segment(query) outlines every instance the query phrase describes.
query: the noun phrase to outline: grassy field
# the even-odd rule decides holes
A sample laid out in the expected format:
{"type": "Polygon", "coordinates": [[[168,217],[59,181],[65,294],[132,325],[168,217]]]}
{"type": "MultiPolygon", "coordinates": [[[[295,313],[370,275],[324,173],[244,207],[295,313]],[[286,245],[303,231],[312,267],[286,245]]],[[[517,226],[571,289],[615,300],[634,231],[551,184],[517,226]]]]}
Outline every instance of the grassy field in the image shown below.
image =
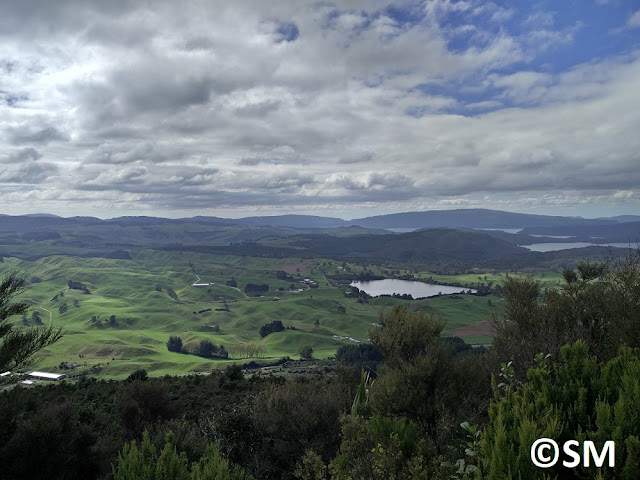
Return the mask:
{"type": "MultiPolygon", "coordinates": [[[[0,267],[2,273],[16,268],[30,283],[22,298],[30,303],[45,325],[62,326],[66,333],[60,341],[42,352],[44,356],[33,368],[55,371],[61,362],[78,362],[84,369],[93,367],[96,374],[112,378],[122,378],[141,366],[154,375],[177,374],[208,370],[229,361],[204,359],[196,356],[169,352],[165,345],[170,335],[180,336],[186,346],[207,339],[226,348],[250,342],[261,342],[266,348],[265,357],[295,356],[302,345],[311,344],[317,358],[330,357],[340,345],[350,340],[334,340],[334,335],[366,341],[368,328],[377,314],[354,299],[347,299],[339,289],[327,287],[320,272],[308,261],[172,253],[142,250],[133,254],[132,260],[117,260],[54,255],[33,262],[6,257],[0,267]],[[274,320],[281,320],[288,330],[261,338],[258,332],[261,326],[274,320]],[[263,295],[246,297],[241,291],[247,283],[269,284],[271,290],[263,295]],[[69,280],[84,283],[91,293],[66,288],[69,280]],[[313,290],[301,283],[302,279],[314,279],[321,287],[313,290]],[[276,270],[287,271],[293,278],[282,280],[276,278],[276,270]],[[224,285],[231,277],[237,281],[238,290],[224,285]],[[191,286],[196,281],[215,284],[205,287],[191,286]],[[168,295],[167,288],[173,289],[178,297],[178,302],[168,295]],[[111,316],[115,316],[115,327],[108,324],[111,316]],[[67,307],[65,313],[60,310],[64,303],[67,307]],[[290,291],[292,282],[296,289],[290,291]]],[[[30,311],[26,322],[33,327],[30,311]]]]}
{"type": "MultiPolygon", "coordinates": [[[[124,378],[137,368],[145,368],[151,375],[178,374],[207,371],[233,360],[210,360],[191,355],[169,352],[165,346],[169,336],[180,336],[184,345],[192,345],[206,339],[227,349],[250,342],[259,342],[267,349],[264,358],[296,357],[301,346],[311,344],[316,358],[331,357],[340,345],[368,339],[367,331],[377,320],[379,311],[396,303],[404,303],[416,309],[433,309],[446,321],[445,334],[461,336],[472,343],[488,343],[491,337],[486,321],[492,313],[500,310],[502,300],[497,296],[478,297],[470,295],[445,296],[411,302],[387,297],[371,299],[366,305],[344,295],[344,289],[326,282],[321,271],[343,273],[345,267],[355,274],[362,270],[362,266],[339,264],[326,259],[276,259],[143,250],[132,251],[132,260],[75,257],[66,255],[53,255],[30,262],[6,256],[0,266],[0,274],[16,268],[30,283],[22,298],[30,303],[45,325],[62,326],[66,333],[60,341],[42,352],[43,356],[32,368],[56,372],[61,362],[77,362],[81,367],[69,373],[90,369],[95,375],[107,378],[124,378]],[[261,338],[258,332],[261,326],[274,320],[281,320],[287,329],[261,338]],[[247,296],[242,291],[247,283],[268,284],[271,290],[259,296],[247,296]],[[69,279],[84,284],[92,293],[67,288],[69,279]],[[320,288],[312,288],[300,282],[305,279],[315,280],[320,288]],[[290,279],[276,279],[278,269],[288,272],[290,279]],[[224,285],[233,278],[238,283],[238,290],[224,285]],[[167,289],[173,289],[179,300],[171,299],[167,289]],[[205,287],[191,286],[195,282],[213,284],[205,287]]],[[[446,282],[466,283],[500,281],[500,274],[446,277],[432,275],[425,272],[415,276],[446,282]]],[[[551,284],[559,279],[559,275],[548,273],[540,279],[551,284]]],[[[34,326],[30,313],[25,323],[34,326]]],[[[386,269],[367,266],[382,273],[386,269]]]]}

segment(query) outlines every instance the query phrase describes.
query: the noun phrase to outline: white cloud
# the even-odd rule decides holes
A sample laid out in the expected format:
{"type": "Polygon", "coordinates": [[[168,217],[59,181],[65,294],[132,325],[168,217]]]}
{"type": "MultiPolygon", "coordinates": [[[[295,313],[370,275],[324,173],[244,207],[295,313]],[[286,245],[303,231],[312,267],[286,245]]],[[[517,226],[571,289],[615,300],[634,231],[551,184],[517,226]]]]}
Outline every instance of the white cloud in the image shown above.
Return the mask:
{"type": "Polygon", "coordinates": [[[638,10],[629,18],[627,22],[627,26],[631,28],[640,28],[640,10],[638,10]]]}
{"type": "Polygon", "coordinates": [[[423,16],[404,23],[386,9],[387,3],[355,0],[338,6],[309,2],[183,3],[157,2],[151,12],[142,4],[43,3],[41,10],[10,5],[0,20],[0,146],[6,157],[24,151],[23,166],[2,164],[0,183],[47,185],[44,194],[15,190],[0,195],[0,207],[8,208],[16,198],[39,198],[39,211],[50,210],[74,202],[89,211],[123,209],[187,211],[191,208],[277,208],[284,204],[306,208],[373,208],[377,205],[438,206],[441,200],[514,192],[585,191],[585,198],[593,198],[593,191],[617,192],[638,190],[637,162],[639,121],[636,81],[640,76],[640,54],[604,58],[556,72],[542,72],[531,61],[546,50],[563,48],[575,41],[580,23],[555,28],[551,14],[539,12],[523,16],[527,31],[512,33],[504,24],[521,12],[480,1],[453,2],[444,0],[425,2],[423,16]],[[453,12],[463,18],[455,27],[445,21],[453,12]],[[451,41],[472,38],[453,49],[451,41]]]}

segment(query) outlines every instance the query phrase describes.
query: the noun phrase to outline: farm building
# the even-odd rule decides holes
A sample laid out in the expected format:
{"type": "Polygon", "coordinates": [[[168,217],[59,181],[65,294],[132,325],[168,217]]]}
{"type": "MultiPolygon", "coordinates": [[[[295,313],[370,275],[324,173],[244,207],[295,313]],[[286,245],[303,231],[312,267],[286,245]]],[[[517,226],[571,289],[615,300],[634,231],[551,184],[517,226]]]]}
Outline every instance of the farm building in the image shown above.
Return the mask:
{"type": "Polygon", "coordinates": [[[55,381],[60,380],[66,377],[66,375],[64,374],[57,374],[45,372],[44,372],[35,371],[28,374],[30,377],[43,380],[51,380],[55,381]]]}

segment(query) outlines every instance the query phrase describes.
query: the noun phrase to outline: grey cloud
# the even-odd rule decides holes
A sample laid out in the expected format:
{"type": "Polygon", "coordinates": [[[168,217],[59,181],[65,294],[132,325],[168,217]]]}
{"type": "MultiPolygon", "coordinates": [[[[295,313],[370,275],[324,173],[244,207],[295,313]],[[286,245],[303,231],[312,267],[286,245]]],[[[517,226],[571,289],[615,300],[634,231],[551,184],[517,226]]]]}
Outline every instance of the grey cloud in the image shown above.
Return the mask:
{"type": "Polygon", "coordinates": [[[13,33],[24,34],[30,37],[35,35],[50,36],[77,30],[83,30],[86,26],[88,18],[95,21],[104,18],[112,19],[128,15],[137,6],[137,2],[126,0],[117,0],[106,2],[87,3],[80,0],[61,0],[53,3],[45,0],[24,0],[19,2],[3,2],[3,14],[0,18],[3,33],[13,33]]]}
{"type": "Polygon", "coordinates": [[[261,159],[259,158],[244,158],[239,160],[238,165],[245,166],[254,166],[258,165],[261,161],[261,159]]]}
{"type": "Polygon", "coordinates": [[[349,154],[342,156],[338,159],[338,163],[343,164],[351,164],[366,163],[370,162],[374,159],[374,155],[370,152],[366,152],[364,153],[359,153],[349,154]]]}
{"type": "Polygon", "coordinates": [[[215,168],[207,168],[203,169],[191,168],[182,168],[178,169],[174,168],[166,168],[168,175],[163,178],[157,180],[156,183],[169,186],[199,186],[208,185],[215,181],[220,170],[215,168]]]}
{"type": "Polygon", "coordinates": [[[413,189],[413,181],[408,177],[406,175],[394,173],[373,173],[368,176],[366,184],[368,188],[376,187],[393,188],[404,188],[413,189]]]}
{"type": "Polygon", "coordinates": [[[213,41],[209,38],[203,36],[194,37],[189,39],[184,42],[183,47],[184,49],[189,51],[198,50],[205,50],[205,51],[213,49],[214,45],[213,41]]]}
{"type": "Polygon", "coordinates": [[[18,107],[21,103],[29,100],[28,95],[21,93],[13,93],[0,91],[0,98],[7,106],[12,107],[18,107]]]}
{"type": "Polygon", "coordinates": [[[141,68],[129,71],[120,71],[113,76],[113,82],[116,87],[116,101],[122,101],[126,112],[155,111],[169,110],[173,111],[197,104],[208,103],[214,88],[214,80],[208,76],[194,76],[177,71],[166,71],[167,66],[155,65],[150,65],[147,71],[141,68]]]}
{"type": "Polygon", "coordinates": [[[281,102],[277,101],[269,100],[261,102],[240,107],[235,109],[236,113],[241,116],[256,117],[261,117],[265,116],[270,113],[276,111],[280,108],[281,102]]]}
{"type": "Polygon", "coordinates": [[[243,192],[249,195],[253,192],[268,195],[298,192],[300,188],[313,183],[313,177],[301,175],[294,172],[266,172],[262,174],[256,173],[250,177],[238,176],[232,172],[222,172],[216,169],[205,169],[168,167],[162,166],[162,175],[159,170],[150,171],[145,167],[136,167],[105,170],[92,178],[78,184],[76,188],[80,190],[97,191],[112,190],[143,194],[164,194],[168,197],[185,195],[192,196],[207,196],[214,192],[238,193],[243,192]]]}
{"type": "Polygon", "coordinates": [[[82,37],[85,42],[102,46],[115,46],[132,48],[132,46],[147,44],[153,37],[156,32],[151,26],[144,25],[139,21],[124,21],[124,19],[115,17],[101,23],[95,23],[88,28],[83,33],[82,37]]]}
{"type": "Polygon", "coordinates": [[[31,184],[44,182],[50,180],[51,176],[55,175],[59,172],[59,168],[54,164],[43,162],[28,161],[23,163],[11,165],[7,167],[0,167],[0,183],[18,183],[31,184]]]}
{"type": "Polygon", "coordinates": [[[42,154],[37,150],[31,147],[27,147],[13,152],[6,157],[4,161],[7,163],[18,163],[26,161],[35,161],[41,158],[42,154]]]}
{"type": "Polygon", "coordinates": [[[134,166],[114,169],[104,170],[98,174],[95,178],[88,180],[84,183],[88,186],[94,186],[100,189],[115,186],[119,187],[121,186],[142,184],[148,172],[147,168],[143,166],[134,166]]]}
{"type": "Polygon", "coordinates": [[[350,174],[344,173],[332,175],[325,180],[325,184],[331,192],[336,189],[345,189],[344,195],[352,195],[357,192],[357,198],[370,198],[378,196],[386,199],[400,195],[401,197],[408,196],[415,194],[415,190],[414,181],[406,176],[401,174],[391,172],[379,173],[350,174]]]}
{"type": "Polygon", "coordinates": [[[54,127],[48,127],[37,130],[33,130],[27,127],[21,128],[10,128],[7,132],[11,138],[11,142],[15,145],[24,144],[47,144],[53,141],[68,141],[69,137],[54,127]]]}
{"type": "Polygon", "coordinates": [[[157,151],[156,147],[150,142],[130,142],[126,141],[114,142],[111,141],[103,143],[93,150],[88,158],[92,163],[105,164],[128,164],[137,162],[152,163],[160,163],[168,158],[165,154],[157,151]]]}

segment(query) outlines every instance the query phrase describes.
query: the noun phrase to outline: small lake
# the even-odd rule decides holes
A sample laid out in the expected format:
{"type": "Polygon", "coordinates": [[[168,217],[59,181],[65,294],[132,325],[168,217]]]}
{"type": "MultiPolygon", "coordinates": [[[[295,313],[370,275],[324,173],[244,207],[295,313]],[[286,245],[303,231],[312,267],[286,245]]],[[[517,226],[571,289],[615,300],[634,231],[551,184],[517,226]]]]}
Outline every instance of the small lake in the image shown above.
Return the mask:
{"type": "MultiPolygon", "coordinates": [[[[465,292],[468,290],[461,287],[457,287],[445,285],[428,284],[423,282],[392,279],[382,279],[384,280],[363,281],[365,282],[353,281],[350,285],[358,288],[373,297],[383,295],[402,294],[410,294],[414,298],[418,298],[435,296],[440,293],[445,294],[451,294],[465,292]]],[[[474,293],[477,291],[470,289],[474,293]]]]}
{"type": "MultiPolygon", "coordinates": [[[[552,235],[534,234],[530,234],[531,237],[536,237],[562,239],[568,239],[572,237],[573,236],[565,235],[552,235]]],[[[594,238],[596,237],[592,237],[590,238],[594,238]]]]}
{"type": "Polygon", "coordinates": [[[475,230],[488,231],[501,231],[507,233],[516,234],[523,230],[523,228],[474,228],[475,230]]]}
{"type": "Polygon", "coordinates": [[[385,230],[390,231],[396,233],[409,233],[417,230],[420,228],[388,228],[385,230]]]}
{"type": "MultiPolygon", "coordinates": [[[[547,252],[567,249],[588,247],[593,246],[606,247],[629,248],[629,243],[596,244],[584,242],[574,242],[572,243],[540,243],[528,245],[519,245],[522,247],[532,251],[541,252],[547,252]]],[[[631,248],[635,248],[633,245],[631,248]]]]}

